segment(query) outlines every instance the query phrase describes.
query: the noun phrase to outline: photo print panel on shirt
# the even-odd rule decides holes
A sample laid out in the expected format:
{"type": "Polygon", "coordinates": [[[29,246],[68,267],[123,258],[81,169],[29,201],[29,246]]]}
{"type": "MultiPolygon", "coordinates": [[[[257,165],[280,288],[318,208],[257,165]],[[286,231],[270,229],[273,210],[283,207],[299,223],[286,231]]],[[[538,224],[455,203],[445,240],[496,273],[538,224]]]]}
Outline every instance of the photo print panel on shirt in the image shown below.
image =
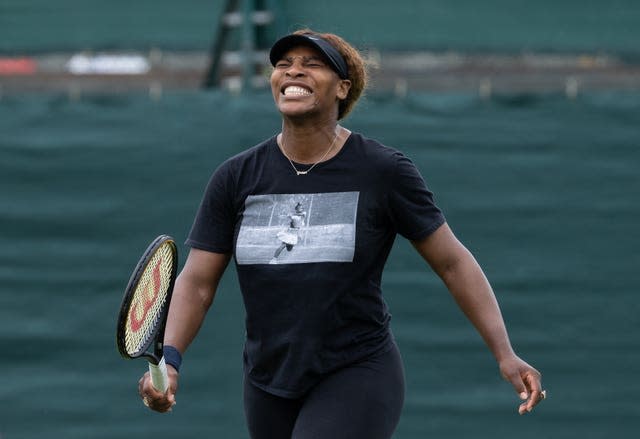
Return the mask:
{"type": "Polygon", "coordinates": [[[246,198],[243,218],[236,245],[236,260],[239,265],[260,264],[288,264],[330,262],[352,262],[354,258],[357,208],[359,192],[338,192],[337,193],[253,195],[246,198]]]}

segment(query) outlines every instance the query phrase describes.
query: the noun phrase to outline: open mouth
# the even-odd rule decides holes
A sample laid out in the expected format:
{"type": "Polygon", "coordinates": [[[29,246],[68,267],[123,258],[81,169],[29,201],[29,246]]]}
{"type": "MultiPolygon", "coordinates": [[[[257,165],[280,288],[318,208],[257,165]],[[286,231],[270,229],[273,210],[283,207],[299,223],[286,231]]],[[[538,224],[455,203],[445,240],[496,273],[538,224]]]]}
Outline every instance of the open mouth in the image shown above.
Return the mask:
{"type": "Polygon", "coordinates": [[[291,97],[298,96],[310,96],[312,93],[312,91],[306,88],[299,86],[295,86],[291,85],[293,86],[287,86],[283,88],[281,92],[285,96],[291,97]]]}

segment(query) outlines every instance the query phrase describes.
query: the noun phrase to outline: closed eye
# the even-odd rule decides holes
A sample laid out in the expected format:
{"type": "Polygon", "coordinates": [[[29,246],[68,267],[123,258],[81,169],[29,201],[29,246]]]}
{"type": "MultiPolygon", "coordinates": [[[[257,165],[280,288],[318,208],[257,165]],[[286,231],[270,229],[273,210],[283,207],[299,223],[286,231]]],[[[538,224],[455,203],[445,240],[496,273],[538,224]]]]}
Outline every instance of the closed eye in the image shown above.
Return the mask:
{"type": "Polygon", "coordinates": [[[290,67],[292,63],[283,60],[276,63],[275,67],[280,69],[285,68],[286,68],[290,67]]]}
{"type": "Polygon", "coordinates": [[[325,67],[326,65],[323,61],[323,60],[317,57],[313,56],[311,57],[303,57],[302,62],[303,60],[303,65],[306,67],[325,67]]]}
{"type": "Polygon", "coordinates": [[[302,67],[309,68],[321,68],[326,67],[325,62],[321,59],[317,57],[313,56],[309,57],[305,56],[297,56],[295,57],[286,57],[276,63],[275,68],[279,69],[283,69],[288,68],[292,66],[296,58],[300,58],[301,60],[302,67]]]}

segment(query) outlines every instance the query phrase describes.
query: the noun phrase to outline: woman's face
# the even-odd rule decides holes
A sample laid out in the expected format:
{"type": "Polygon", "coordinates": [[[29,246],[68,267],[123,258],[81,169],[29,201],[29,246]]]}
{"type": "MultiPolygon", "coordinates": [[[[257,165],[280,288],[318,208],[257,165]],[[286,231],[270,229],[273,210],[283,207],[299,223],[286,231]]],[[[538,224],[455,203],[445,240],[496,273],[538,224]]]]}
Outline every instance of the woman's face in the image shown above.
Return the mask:
{"type": "Polygon", "coordinates": [[[334,118],[337,119],[338,109],[338,101],[347,97],[350,81],[340,79],[317,50],[306,46],[297,46],[286,52],[276,64],[271,76],[271,87],[275,103],[281,113],[285,116],[294,117],[298,116],[321,115],[329,116],[335,114],[334,118]]]}

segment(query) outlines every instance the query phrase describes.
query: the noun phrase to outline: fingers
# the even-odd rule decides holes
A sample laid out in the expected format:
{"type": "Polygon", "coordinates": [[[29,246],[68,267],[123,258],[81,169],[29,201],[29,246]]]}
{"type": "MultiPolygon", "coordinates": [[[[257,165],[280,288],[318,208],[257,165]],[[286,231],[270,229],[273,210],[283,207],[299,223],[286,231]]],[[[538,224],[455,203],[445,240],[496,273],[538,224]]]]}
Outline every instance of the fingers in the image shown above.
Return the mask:
{"type": "Polygon", "coordinates": [[[501,363],[500,367],[503,377],[512,384],[515,390],[523,402],[519,405],[518,410],[519,414],[522,415],[532,411],[535,406],[546,397],[546,392],[543,390],[541,382],[541,374],[534,368],[519,358],[514,356],[501,363]]]}
{"type": "Polygon", "coordinates": [[[520,415],[522,415],[532,411],[534,407],[542,401],[547,398],[547,394],[546,390],[541,390],[543,391],[535,392],[535,391],[531,393],[531,397],[526,401],[519,406],[518,411],[520,415]]]}
{"type": "Polygon", "coordinates": [[[525,400],[528,398],[528,394],[526,386],[520,374],[519,373],[515,373],[504,377],[511,383],[515,390],[519,394],[520,399],[525,400]]]}
{"type": "Polygon", "coordinates": [[[176,403],[174,392],[171,386],[165,393],[163,393],[154,388],[149,375],[149,372],[146,372],[139,381],[138,386],[138,391],[144,405],[152,410],[163,413],[170,411],[176,403]]]}
{"type": "Polygon", "coordinates": [[[533,369],[524,374],[523,381],[528,393],[528,399],[519,406],[518,411],[520,415],[531,412],[536,405],[546,398],[546,391],[542,389],[540,373],[534,369],[533,369]]]}

